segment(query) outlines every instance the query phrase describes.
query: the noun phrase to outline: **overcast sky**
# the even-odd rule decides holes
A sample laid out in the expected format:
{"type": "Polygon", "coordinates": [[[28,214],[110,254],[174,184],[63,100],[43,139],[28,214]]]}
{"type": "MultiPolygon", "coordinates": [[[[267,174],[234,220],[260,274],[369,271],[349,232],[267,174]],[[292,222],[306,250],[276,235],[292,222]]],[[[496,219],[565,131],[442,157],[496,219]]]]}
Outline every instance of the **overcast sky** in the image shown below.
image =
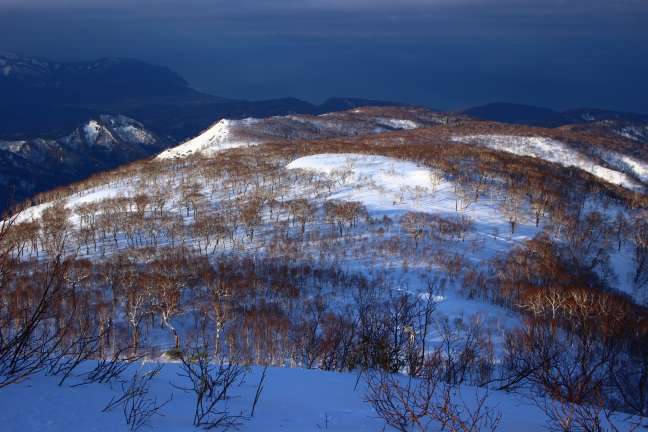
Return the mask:
{"type": "Polygon", "coordinates": [[[330,96],[352,96],[417,103],[444,109],[464,107],[494,101],[507,101],[561,108],[591,106],[648,113],[648,0],[197,0],[0,0],[0,49],[59,60],[90,60],[108,56],[137,58],[173,68],[198,89],[221,96],[252,99],[292,96],[318,102],[330,96]]]}

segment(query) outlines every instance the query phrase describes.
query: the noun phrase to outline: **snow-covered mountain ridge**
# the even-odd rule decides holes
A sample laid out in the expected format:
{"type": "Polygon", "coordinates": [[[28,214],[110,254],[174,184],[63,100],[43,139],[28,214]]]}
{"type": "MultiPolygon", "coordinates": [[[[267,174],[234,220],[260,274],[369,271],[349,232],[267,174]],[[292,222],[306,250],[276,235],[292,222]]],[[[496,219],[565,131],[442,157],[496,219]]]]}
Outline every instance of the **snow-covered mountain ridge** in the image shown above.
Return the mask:
{"type": "Polygon", "coordinates": [[[381,117],[379,109],[364,108],[338,113],[323,114],[318,116],[278,116],[265,119],[221,120],[200,135],[176,147],[161,153],[158,158],[163,159],[176,158],[196,154],[210,156],[222,150],[244,146],[258,145],[262,143],[280,140],[300,141],[329,139],[363,135],[369,135],[398,130],[410,130],[447,122],[451,117],[426,110],[413,108],[391,109],[396,118],[381,117]]]}

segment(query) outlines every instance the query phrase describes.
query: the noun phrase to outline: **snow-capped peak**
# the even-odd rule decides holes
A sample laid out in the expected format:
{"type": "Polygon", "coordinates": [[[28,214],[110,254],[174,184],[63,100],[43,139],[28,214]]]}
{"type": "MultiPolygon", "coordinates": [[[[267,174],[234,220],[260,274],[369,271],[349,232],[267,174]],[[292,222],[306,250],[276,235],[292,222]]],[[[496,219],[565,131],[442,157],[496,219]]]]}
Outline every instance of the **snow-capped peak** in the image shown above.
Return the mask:
{"type": "Polygon", "coordinates": [[[84,135],[88,143],[96,143],[100,132],[102,128],[97,121],[91,119],[87,124],[83,126],[84,135]]]}
{"type": "Polygon", "coordinates": [[[17,141],[0,141],[0,150],[7,151],[14,153],[19,153],[25,145],[27,141],[21,140],[17,141]]]}
{"type": "Polygon", "coordinates": [[[89,121],[67,139],[69,143],[73,143],[81,141],[90,146],[112,147],[116,143],[121,142],[133,144],[154,145],[156,142],[156,138],[139,123],[132,119],[121,115],[102,115],[97,119],[93,119],[89,121]]]}
{"type": "Polygon", "coordinates": [[[251,125],[259,122],[259,119],[250,118],[241,120],[233,120],[223,119],[219,121],[207,130],[198,136],[178,146],[165,151],[157,156],[158,159],[170,159],[184,157],[198,153],[209,155],[222,150],[256,144],[256,142],[239,138],[235,136],[234,130],[241,126],[251,125]]]}

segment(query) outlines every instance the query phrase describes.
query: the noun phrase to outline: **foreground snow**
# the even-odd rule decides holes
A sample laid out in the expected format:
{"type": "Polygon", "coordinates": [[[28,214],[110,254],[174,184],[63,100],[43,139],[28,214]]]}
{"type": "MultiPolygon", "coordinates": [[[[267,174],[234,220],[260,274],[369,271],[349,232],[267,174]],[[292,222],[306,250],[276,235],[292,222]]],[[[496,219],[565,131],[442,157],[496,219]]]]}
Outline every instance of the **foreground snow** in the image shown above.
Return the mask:
{"type": "MultiPolygon", "coordinates": [[[[354,432],[383,430],[384,424],[364,401],[365,390],[362,380],[356,385],[358,378],[356,374],[327,372],[301,369],[270,368],[267,375],[265,387],[253,418],[241,426],[240,431],[269,432],[275,431],[296,432],[325,430],[354,432]]],[[[74,387],[67,384],[58,388],[56,377],[36,376],[28,381],[0,390],[0,423],[3,431],[38,432],[52,431],[79,432],[118,432],[127,430],[120,407],[104,414],[103,409],[112,397],[119,394],[120,384],[96,384],[74,387]]],[[[177,375],[181,368],[176,364],[167,364],[152,384],[152,395],[162,402],[173,396],[171,400],[151,422],[151,430],[163,432],[198,430],[192,426],[193,396],[173,387],[187,384],[177,375]]],[[[523,427],[526,432],[544,431],[547,427],[543,413],[533,404],[517,395],[500,392],[491,392],[487,404],[500,412],[502,416],[499,432],[517,432],[523,427]]],[[[235,389],[231,403],[231,413],[249,413],[262,369],[254,367],[242,387],[235,389]]],[[[462,393],[467,405],[473,405],[476,392],[474,388],[464,387],[462,393]]],[[[148,363],[143,369],[150,369],[154,366],[148,363]]],[[[132,366],[130,373],[138,369],[132,366]]]]}
{"type": "Polygon", "coordinates": [[[589,157],[559,141],[544,137],[531,137],[500,135],[471,135],[469,136],[455,136],[451,139],[456,142],[480,145],[496,150],[510,153],[520,156],[531,156],[564,166],[578,168],[591,174],[607,182],[635,191],[643,191],[643,186],[624,173],[602,166],[589,157]]]}

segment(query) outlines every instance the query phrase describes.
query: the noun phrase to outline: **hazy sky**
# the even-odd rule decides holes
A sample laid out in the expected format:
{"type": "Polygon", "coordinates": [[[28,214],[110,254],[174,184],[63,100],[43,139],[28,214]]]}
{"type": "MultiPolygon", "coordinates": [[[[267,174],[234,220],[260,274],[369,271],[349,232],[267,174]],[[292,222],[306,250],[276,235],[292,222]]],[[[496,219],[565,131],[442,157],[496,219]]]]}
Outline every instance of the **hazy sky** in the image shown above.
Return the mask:
{"type": "Polygon", "coordinates": [[[590,106],[648,113],[648,0],[197,0],[0,0],[0,49],[61,60],[89,60],[108,56],[137,58],[170,67],[187,79],[196,88],[221,96],[254,99],[293,96],[317,102],[329,96],[351,96],[395,100],[443,108],[457,108],[494,101],[508,101],[560,108],[590,106]]]}

